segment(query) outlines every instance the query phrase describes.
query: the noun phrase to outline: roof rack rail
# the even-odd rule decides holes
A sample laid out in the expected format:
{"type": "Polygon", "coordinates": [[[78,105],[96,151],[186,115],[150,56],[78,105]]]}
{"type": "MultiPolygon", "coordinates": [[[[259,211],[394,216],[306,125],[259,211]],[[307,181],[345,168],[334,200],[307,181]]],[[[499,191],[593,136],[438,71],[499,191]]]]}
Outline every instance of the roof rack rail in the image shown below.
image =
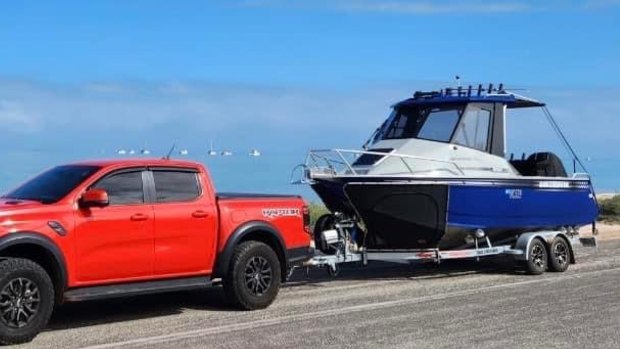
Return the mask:
{"type": "Polygon", "coordinates": [[[438,97],[446,96],[467,97],[471,97],[474,92],[477,96],[481,96],[495,93],[496,94],[506,94],[507,92],[504,88],[504,84],[500,83],[496,89],[493,83],[489,83],[487,88],[483,88],[483,84],[478,84],[477,91],[473,91],[472,85],[469,85],[465,90],[462,86],[454,87],[447,87],[439,91],[416,91],[413,96],[416,99],[428,99],[438,97]]]}

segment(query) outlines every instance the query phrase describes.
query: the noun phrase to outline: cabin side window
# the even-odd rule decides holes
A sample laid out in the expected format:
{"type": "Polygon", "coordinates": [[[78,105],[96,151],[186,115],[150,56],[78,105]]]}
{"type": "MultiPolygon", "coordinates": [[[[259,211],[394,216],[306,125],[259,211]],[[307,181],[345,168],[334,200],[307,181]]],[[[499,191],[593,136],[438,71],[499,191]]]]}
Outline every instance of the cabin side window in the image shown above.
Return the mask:
{"type": "Polygon", "coordinates": [[[456,109],[444,109],[434,108],[430,110],[428,115],[416,138],[444,142],[448,142],[454,130],[455,126],[459,119],[460,110],[456,109]]]}
{"type": "Polygon", "coordinates": [[[488,147],[489,132],[491,121],[491,111],[484,109],[472,108],[467,110],[460,123],[455,133],[453,141],[454,143],[469,147],[483,151],[486,151],[488,147]]]}

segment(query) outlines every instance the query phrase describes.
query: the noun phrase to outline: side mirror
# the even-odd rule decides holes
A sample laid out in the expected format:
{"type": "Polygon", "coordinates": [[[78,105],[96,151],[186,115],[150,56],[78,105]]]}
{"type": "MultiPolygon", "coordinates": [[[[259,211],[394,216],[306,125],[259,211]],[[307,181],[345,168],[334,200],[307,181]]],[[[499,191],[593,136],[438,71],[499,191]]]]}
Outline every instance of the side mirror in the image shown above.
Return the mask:
{"type": "Polygon", "coordinates": [[[79,203],[81,207],[87,208],[92,207],[104,207],[109,205],[109,199],[108,195],[106,191],[101,189],[90,189],[83,193],[79,203]]]}

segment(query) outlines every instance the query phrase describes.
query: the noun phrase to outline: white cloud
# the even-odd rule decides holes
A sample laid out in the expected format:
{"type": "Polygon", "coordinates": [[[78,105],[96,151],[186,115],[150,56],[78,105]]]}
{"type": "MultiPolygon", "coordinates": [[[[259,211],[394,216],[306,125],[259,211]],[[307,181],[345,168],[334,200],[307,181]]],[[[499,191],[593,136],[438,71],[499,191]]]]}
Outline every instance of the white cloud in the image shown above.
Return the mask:
{"type": "Polygon", "coordinates": [[[521,1],[503,1],[492,3],[485,1],[468,1],[452,0],[434,1],[430,0],[422,1],[392,0],[304,0],[297,1],[282,0],[247,0],[236,3],[240,7],[278,7],[301,8],[331,9],[340,11],[355,12],[371,12],[415,14],[456,13],[487,13],[510,12],[519,12],[526,11],[531,8],[528,3],[521,1]]]}
{"type": "MultiPolygon", "coordinates": [[[[290,147],[307,148],[329,146],[358,146],[388,114],[390,104],[406,97],[415,89],[429,87],[429,82],[352,88],[345,90],[331,90],[323,88],[301,88],[177,81],[167,82],[103,82],[72,85],[0,80],[0,118],[7,136],[32,135],[39,142],[51,134],[49,143],[74,142],[77,135],[93,132],[116,137],[156,140],[167,144],[179,137],[190,138],[203,143],[212,138],[231,144],[259,142],[283,149],[290,147]]],[[[620,146],[616,133],[620,126],[620,104],[615,100],[619,90],[583,89],[548,89],[540,88],[523,93],[547,101],[569,137],[588,154],[594,154],[614,143],[614,147],[620,146]]],[[[532,134],[532,129],[525,125],[513,135],[522,140],[532,134]]]]}
{"type": "Polygon", "coordinates": [[[417,15],[434,14],[442,14],[453,13],[457,14],[486,13],[516,13],[532,11],[554,11],[566,9],[584,9],[593,10],[611,7],[620,6],[620,0],[587,0],[573,1],[553,0],[547,1],[509,0],[488,1],[478,0],[467,1],[463,0],[246,0],[235,3],[239,7],[276,8],[321,9],[348,12],[388,13],[417,15]]]}
{"type": "MultiPolygon", "coordinates": [[[[167,144],[179,138],[189,138],[198,143],[213,138],[230,143],[240,143],[258,141],[277,147],[289,147],[292,140],[300,141],[292,146],[318,146],[328,143],[335,146],[340,142],[356,145],[387,115],[389,105],[398,95],[386,89],[378,90],[360,89],[347,91],[224,84],[201,82],[102,82],[73,85],[44,83],[28,81],[4,81],[0,79],[0,121],[5,127],[5,132],[16,137],[29,134],[39,143],[74,143],[82,134],[109,135],[109,141],[100,140],[113,145],[117,138],[158,140],[167,144]]],[[[145,141],[139,140],[138,147],[145,141]]]]}
{"type": "Polygon", "coordinates": [[[453,13],[487,13],[520,12],[530,10],[530,5],[519,2],[498,2],[494,3],[473,1],[474,2],[454,1],[388,1],[382,0],[378,1],[368,0],[351,0],[347,1],[339,1],[336,6],[343,10],[354,11],[377,12],[382,12],[418,14],[453,13]]]}
{"type": "Polygon", "coordinates": [[[27,112],[22,104],[16,101],[4,100],[0,99],[0,124],[2,124],[5,131],[10,131],[22,133],[29,133],[38,129],[38,121],[36,115],[27,112]]]}

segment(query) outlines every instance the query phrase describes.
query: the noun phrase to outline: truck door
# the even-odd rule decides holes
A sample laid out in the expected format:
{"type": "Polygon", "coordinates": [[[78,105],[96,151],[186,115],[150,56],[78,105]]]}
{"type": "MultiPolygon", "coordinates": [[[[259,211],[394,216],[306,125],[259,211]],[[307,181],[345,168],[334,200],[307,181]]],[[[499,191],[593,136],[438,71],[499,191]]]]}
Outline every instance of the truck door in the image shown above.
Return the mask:
{"type": "Polygon", "coordinates": [[[153,229],[154,222],[152,205],[146,202],[144,180],[147,176],[146,169],[138,168],[116,171],[106,175],[96,182],[90,188],[104,189],[109,195],[109,205],[105,207],[80,208],[77,213],[76,224],[76,250],[77,278],[79,282],[95,283],[99,281],[109,282],[150,276],[153,272],[153,229]]]}
{"type": "Polygon", "coordinates": [[[154,266],[156,275],[191,274],[202,274],[211,272],[216,241],[217,213],[212,197],[201,185],[199,173],[196,169],[174,168],[151,168],[151,173],[155,195],[154,206],[155,222],[154,240],[155,248],[155,261],[154,266]]]}

